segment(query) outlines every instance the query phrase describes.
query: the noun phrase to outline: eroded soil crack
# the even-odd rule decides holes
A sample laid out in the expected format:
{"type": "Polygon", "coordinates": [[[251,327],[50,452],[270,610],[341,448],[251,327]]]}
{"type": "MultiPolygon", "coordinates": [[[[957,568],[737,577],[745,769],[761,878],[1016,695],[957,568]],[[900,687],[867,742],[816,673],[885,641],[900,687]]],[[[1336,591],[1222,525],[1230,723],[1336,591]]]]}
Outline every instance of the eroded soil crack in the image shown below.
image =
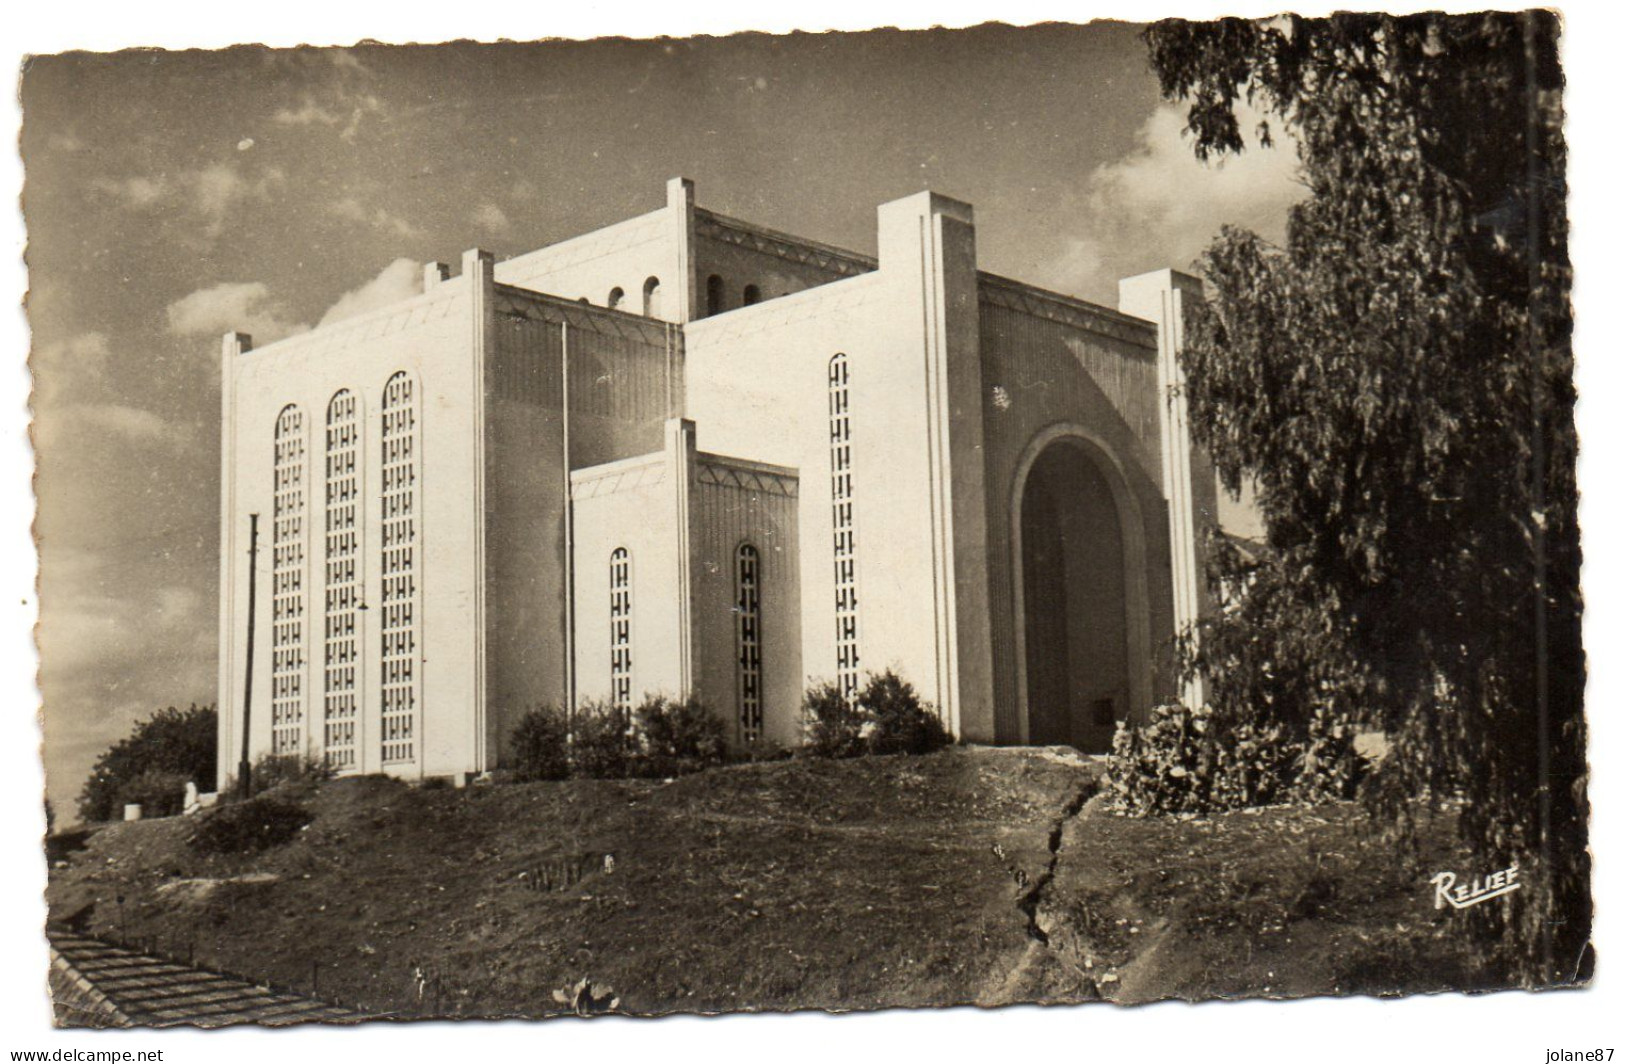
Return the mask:
{"type": "Polygon", "coordinates": [[[1040,924],[1038,914],[1045,893],[1056,873],[1066,825],[1079,814],[1083,807],[1099,788],[1099,781],[1091,776],[1082,783],[1075,794],[1052,823],[1048,837],[1048,860],[1045,868],[1034,880],[1018,901],[1018,908],[1025,914],[1027,921],[1026,930],[1029,938],[1047,948],[1050,944],[1049,935],[1040,924]]]}

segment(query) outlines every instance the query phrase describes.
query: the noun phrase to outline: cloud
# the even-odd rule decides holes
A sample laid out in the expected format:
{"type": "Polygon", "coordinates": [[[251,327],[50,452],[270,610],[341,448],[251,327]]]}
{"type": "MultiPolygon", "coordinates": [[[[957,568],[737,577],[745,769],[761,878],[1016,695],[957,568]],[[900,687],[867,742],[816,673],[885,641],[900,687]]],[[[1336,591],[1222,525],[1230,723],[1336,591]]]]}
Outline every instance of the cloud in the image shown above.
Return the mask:
{"type": "Polygon", "coordinates": [[[211,237],[221,235],[235,207],[247,202],[269,201],[273,193],[286,184],[286,174],[279,168],[273,167],[255,176],[246,176],[236,162],[220,162],[198,169],[182,171],[174,175],[133,175],[122,177],[97,176],[88,182],[92,189],[117,200],[126,207],[137,210],[149,209],[170,201],[182,202],[204,217],[206,234],[211,237]]]}
{"type": "Polygon", "coordinates": [[[34,352],[31,366],[35,378],[36,402],[43,405],[57,401],[68,391],[99,384],[104,380],[111,357],[111,349],[107,336],[101,332],[91,331],[42,346],[34,352]]]}
{"type": "Polygon", "coordinates": [[[385,267],[375,278],[341,296],[322,316],[318,323],[318,327],[370,312],[422,293],[422,265],[407,258],[398,258],[385,267]]]}
{"type": "Polygon", "coordinates": [[[472,215],[473,222],[477,228],[492,234],[501,234],[506,232],[510,229],[511,223],[504,211],[494,203],[485,203],[476,208],[472,215]]]}
{"type": "Polygon", "coordinates": [[[268,200],[272,190],[285,184],[285,174],[278,168],[271,168],[256,179],[247,179],[235,164],[216,163],[198,172],[191,180],[195,198],[194,205],[209,221],[208,235],[215,236],[223,230],[227,217],[238,203],[250,200],[268,200]]]}
{"type": "Polygon", "coordinates": [[[381,207],[368,208],[357,197],[345,197],[333,203],[329,209],[335,216],[408,239],[422,237],[423,231],[412,223],[389,212],[381,207]]]}
{"type": "MultiPolygon", "coordinates": [[[[1114,291],[1116,278],[1166,266],[1186,269],[1209,244],[1223,223],[1249,228],[1276,242],[1283,238],[1288,209],[1308,192],[1298,180],[1295,144],[1286,131],[1277,129],[1274,148],[1251,145],[1240,155],[1207,164],[1197,160],[1184,131],[1184,108],[1162,105],[1141,126],[1134,150],[1118,161],[1098,167],[1087,179],[1081,206],[1089,235],[1068,240],[1043,270],[1047,283],[1077,291],[1114,291]]],[[[1244,112],[1239,115],[1243,129],[1256,127],[1258,116],[1244,112]]]]}
{"type": "Polygon", "coordinates": [[[231,331],[248,332],[260,346],[305,330],[309,327],[293,320],[286,307],[271,297],[267,286],[260,282],[224,283],[196,291],[170,304],[166,311],[170,331],[180,336],[217,335],[231,331]]]}
{"type": "Polygon", "coordinates": [[[181,423],[174,423],[148,411],[124,404],[110,403],[68,405],[55,412],[56,417],[102,433],[141,443],[149,442],[172,444],[182,444],[192,437],[191,426],[181,423]]]}
{"type": "Polygon", "coordinates": [[[139,209],[148,207],[164,197],[170,189],[169,182],[164,177],[152,178],[138,175],[120,179],[101,177],[93,178],[90,183],[91,188],[120,200],[127,206],[139,209]]]}
{"type": "Polygon", "coordinates": [[[306,94],[298,108],[282,107],[272,115],[272,121],[278,125],[288,127],[324,126],[334,128],[342,126],[338,135],[347,142],[354,140],[365,117],[383,112],[383,103],[376,96],[366,93],[353,93],[340,88],[330,92],[327,102],[319,102],[314,96],[306,94]]]}

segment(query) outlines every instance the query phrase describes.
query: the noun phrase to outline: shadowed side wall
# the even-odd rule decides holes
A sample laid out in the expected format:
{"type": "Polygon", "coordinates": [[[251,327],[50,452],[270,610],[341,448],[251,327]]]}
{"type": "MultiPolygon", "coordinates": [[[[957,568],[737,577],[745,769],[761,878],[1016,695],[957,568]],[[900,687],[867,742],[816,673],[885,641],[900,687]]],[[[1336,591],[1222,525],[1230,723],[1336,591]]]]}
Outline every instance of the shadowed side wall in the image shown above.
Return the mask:
{"type": "Polygon", "coordinates": [[[486,407],[486,506],[487,706],[485,729],[491,763],[500,763],[517,718],[532,705],[567,702],[566,471],[647,453],[661,447],[663,421],[681,396],[680,333],[665,323],[572,303],[499,284],[494,286],[486,407]],[[567,391],[571,410],[568,442],[562,412],[567,391]]]}
{"type": "Polygon", "coordinates": [[[1124,539],[1137,538],[1145,593],[1144,633],[1153,673],[1146,693],[1134,699],[1129,712],[1143,715],[1154,701],[1172,691],[1171,639],[1173,634],[1166,509],[1162,494],[1155,334],[1149,323],[982,275],[980,316],[988,517],[988,567],[997,717],[996,732],[999,742],[1026,742],[1027,728],[1020,610],[1025,596],[1016,552],[1023,484],[1041,434],[1084,433],[1097,447],[1104,475],[1116,479],[1133,508],[1118,507],[1128,515],[1124,539]]]}

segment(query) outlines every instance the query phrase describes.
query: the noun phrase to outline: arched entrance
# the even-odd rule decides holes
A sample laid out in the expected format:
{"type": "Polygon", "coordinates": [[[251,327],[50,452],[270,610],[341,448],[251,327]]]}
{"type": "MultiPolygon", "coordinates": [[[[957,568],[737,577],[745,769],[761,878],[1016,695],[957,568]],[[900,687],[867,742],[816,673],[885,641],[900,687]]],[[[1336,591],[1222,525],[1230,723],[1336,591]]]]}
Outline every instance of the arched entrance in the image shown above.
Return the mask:
{"type": "Polygon", "coordinates": [[[1080,435],[1058,428],[1035,439],[1016,481],[1015,533],[1018,653],[1018,671],[1025,712],[1023,739],[1032,744],[1069,744],[1089,753],[1109,749],[1116,723],[1138,709],[1147,696],[1150,682],[1143,537],[1138,534],[1138,515],[1119,472],[1095,443],[1080,435]]]}

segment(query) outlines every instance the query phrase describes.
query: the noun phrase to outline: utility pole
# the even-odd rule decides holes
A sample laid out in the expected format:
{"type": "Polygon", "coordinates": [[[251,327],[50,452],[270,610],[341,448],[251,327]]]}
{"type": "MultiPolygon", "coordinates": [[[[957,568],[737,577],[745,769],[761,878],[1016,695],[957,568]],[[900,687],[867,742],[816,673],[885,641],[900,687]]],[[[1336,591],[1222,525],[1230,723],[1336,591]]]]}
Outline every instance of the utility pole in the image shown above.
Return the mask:
{"type": "Polygon", "coordinates": [[[239,796],[246,800],[251,793],[250,734],[255,618],[255,592],[257,580],[257,527],[258,513],[250,514],[250,552],[246,656],[241,755],[238,770],[238,782],[239,796]]]}

